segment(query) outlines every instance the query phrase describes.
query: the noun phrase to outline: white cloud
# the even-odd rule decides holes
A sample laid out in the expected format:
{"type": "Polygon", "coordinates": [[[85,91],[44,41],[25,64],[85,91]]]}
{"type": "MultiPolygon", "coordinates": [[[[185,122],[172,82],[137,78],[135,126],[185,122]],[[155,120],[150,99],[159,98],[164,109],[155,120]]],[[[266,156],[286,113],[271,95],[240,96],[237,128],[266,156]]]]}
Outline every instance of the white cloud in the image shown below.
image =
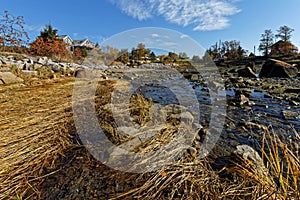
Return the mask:
{"type": "Polygon", "coordinates": [[[187,35],[181,35],[180,38],[182,39],[190,37],[187,35]]]}
{"type": "Polygon", "coordinates": [[[159,34],[153,33],[155,34],[150,35],[154,38],[156,38],[160,37],[159,34]]]}
{"type": "Polygon", "coordinates": [[[133,17],[139,20],[145,20],[150,18],[156,15],[164,17],[168,22],[174,23],[183,26],[193,25],[195,30],[213,30],[222,29],[228,27],[230,23],[228,17],[232,15],[236,14],[241,11],[235,7],[233,3],[237,0],[109,0],[114,4],[118,6],[122,11],[128,15],[133,17]]]}

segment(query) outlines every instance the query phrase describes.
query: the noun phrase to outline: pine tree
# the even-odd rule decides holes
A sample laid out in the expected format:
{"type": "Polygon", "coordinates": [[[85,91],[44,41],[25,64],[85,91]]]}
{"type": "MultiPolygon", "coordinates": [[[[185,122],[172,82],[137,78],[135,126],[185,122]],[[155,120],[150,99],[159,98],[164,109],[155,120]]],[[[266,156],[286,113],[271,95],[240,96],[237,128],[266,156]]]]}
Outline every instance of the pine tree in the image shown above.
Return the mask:
{"type": "Polygon", "coordinates": [[[274,35],[270,29],[266,29],[268,30],[265,30],[263,34],[261,36],[260,42],[261,42],[258,49],[263,52],[266,57],[268,56],[272,46],[273,45],[274,35]]]}

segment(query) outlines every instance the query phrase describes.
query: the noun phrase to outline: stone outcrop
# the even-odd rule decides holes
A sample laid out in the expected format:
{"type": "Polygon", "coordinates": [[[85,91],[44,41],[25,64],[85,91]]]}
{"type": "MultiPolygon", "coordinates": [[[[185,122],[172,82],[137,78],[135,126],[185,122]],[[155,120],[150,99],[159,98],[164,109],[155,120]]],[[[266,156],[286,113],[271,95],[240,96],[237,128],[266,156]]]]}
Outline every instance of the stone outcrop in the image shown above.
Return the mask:
{"type": "Polygon", "coordinates": [[[294,66],[285,62],[273,59],[268,59],[263,65],[259,75],[259,77],[268,77],[266,78],[273,77],[290,78],[295,77],[298,75],[298,71],[297,67],[294,66]]]}

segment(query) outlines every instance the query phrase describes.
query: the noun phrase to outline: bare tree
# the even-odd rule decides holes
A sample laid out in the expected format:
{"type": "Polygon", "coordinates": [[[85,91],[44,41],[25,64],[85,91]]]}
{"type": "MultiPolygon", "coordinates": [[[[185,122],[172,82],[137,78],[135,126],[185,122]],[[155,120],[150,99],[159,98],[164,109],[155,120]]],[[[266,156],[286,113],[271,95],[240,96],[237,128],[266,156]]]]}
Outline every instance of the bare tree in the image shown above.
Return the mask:
{"type": "Polygon", "coordinates": [[[24,28],[25,22],[23,16],[18,16],[16,17],[11,15],[8,11],[4,11],[4,15],[0,15],[0,37],[1,45],[5,51],[5,46],[16,46],[18,47],[27,45],[29,41],[29,37],[27,33],[24,28]]]}

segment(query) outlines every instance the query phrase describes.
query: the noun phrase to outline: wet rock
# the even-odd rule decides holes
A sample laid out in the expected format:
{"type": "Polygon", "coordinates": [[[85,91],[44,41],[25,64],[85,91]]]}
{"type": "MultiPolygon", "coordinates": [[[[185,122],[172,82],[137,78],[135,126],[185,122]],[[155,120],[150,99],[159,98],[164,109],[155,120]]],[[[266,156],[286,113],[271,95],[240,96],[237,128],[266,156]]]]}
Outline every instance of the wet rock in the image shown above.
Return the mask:
{"type": "Polygon", "coordinates": [[[264,98],[271,98],[272,100],[273,96],[269,94],[268,94],[264,94],[264,98]]]}
{"type": "Polygon", "coordinates": [[[18,77],[14,74],[10,72],[0,72],[0,79],[3,84],[7,84],[20,83],[25,81],[19,77],[18,77]]]}
{"type": "Polygon", "coordinates": [[[239,103],[239,105],[243,106],[241,105],[252,106],[256,104],[254,102],[249,100],[249,98],[248,98],[244,95],[243,94],[239,94],[237,97],[237,99],[239,103]]]}
{"type": "Polygon", "coordinates": [[[299,114],[296,112],[291,111],[287,110],[283,111],[282,110],[282,115],[285,120],[295,120],[293,119],[299,118],[299,114]]]}
{"type": "Polygon", "coordinates": [[[197,74],[192,74],[191,79],[191,81],[198,81],[199,79],[199,75],[197,74]]]}
{"type": "Polygon", "coordinates": [[[289,88],[285,90],[284,93],[298,93],[296,94],[300,93],[300,88],[289,88]]]}
{"type": "Polygon", "coordinates": [[[250,97],[252,94],[252,93],[251,89],[247,88],[238,88],[237,90],[236,88],[235,94],[238,96],[242,94],[246,96],[246,97],[250,97]]]}
{"type": "Polygon", "coordinates": [[[299,106],[300,104],[300,103],[293,100],[292,99],[289,103],[289,105],[294,106],[299,106]]]}
{"type": "Polygon", "coordinates": [[[290,64],[289,64],[285,62],[273,59],[268,59],[263,65],[259,75],[259,77],[276,77],[289,78],[296,77],[298,73],[298,69],[290,64]]]}
{"type": "Polygon", "coordinates": [[[243,125],[245,128],[250,129],[256,129],[267,130],[267,127],[263,125],[258,124],[253,122],[245,122],[240,125],[243,125]]]}
{"type": "Polygon", "coordinates": [[[237,72],[239,77],[243,77],[256,78],[256,74],[254,72],[250,67],[246,67],[245,69],[239,69],[237,72]]]}

